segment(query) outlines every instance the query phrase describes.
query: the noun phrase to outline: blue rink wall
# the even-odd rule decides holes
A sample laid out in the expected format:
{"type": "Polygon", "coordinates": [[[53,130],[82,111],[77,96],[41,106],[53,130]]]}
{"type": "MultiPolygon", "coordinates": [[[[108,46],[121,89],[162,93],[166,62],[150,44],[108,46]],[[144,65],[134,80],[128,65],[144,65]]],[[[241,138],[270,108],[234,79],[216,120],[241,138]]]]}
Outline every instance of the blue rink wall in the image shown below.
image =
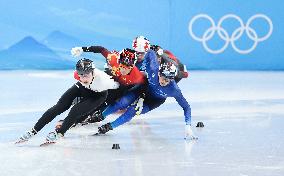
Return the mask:
{"type": "Polygon", "coordinates": [[[284,52],[283,48],[284,40],[283,32],[284,28],[284,12],[283,14],[284,1],[277,0],[273,1],[263,0],[262,1],[254,0],[247,1],[241,0],[237,1],[229,0],[203,0],[199,1],[190,0],[186,1],[169,1],[169,21],[168,38],[169,43],[168,47],[181,58],[187,64],[189,68],[214,69],[237,69],[276,70],[284,70],[284,52]]]}
{"type": "Polygon", "coordinates": [[[249,70],[284,70],[284,53],[282,48],[284,41],[283,31],[284,29],[284,14],[283,12],[284,2],[279,0],[272,1],[264,0],[260,1],[256,0],[247,1],[243,0],[236,1],[232,0],[203,0],[199,1],[193,0],[185,0],[175,1],[171,0],[165,1],[159,0],[148,4],[152,8],[148,8],[151,13],[145,14],[149,18],[140,18],[144,25],[150,27],[149,31],[144,33],[153,43],[157,42],[163,44],[164,48],[170,48],[190,69],[226,69],[249,70]],[[155,9],[153,14],[152,9],[155,9]]]}
{"type": "MultiPolygon", "coordinates": [[[[67,45],[65,56],[70,57],[69,47],[77,45],[102,45],[112,49],[120,50],[126,47],[131,47],[132,39],[138,35],[144,35],[154,44],[159,44],[164,48],[169,49],[185,63],[189,69],[225,69],[248,70],[284,70],[284,53],[283,48],[284,38],[283,34],[284,26],[284,1],[278,0],[237,0],[151,0],[140,1],[136,0],[128,0],[122,1],[118,0],[106,1],[99,0],[93,1],[85,0],[79,1],[45,1],[41,0],[24,2],[12,0],[8,3],[0,0],[0,50],[7,48],[27,36],[31,36],[41,42],[53,31],[60,31],[70,36],[67,41],[77,39],[82,42],[77,42],[67,45]]],[[[65,46],[55,42],[55,46],[47,46],[51,47],[65,46]]]]}

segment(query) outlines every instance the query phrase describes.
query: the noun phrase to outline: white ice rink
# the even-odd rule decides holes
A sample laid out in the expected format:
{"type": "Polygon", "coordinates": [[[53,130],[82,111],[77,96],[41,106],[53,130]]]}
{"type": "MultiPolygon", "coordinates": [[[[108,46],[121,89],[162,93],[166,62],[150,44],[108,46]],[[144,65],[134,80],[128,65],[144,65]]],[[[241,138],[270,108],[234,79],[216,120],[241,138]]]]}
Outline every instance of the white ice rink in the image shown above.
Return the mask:
{"type": "Polygon", "coordinates": [[[65,134],[65,138],[57,144],[47,147],[38,147],[48,132],[52,130],[56,121],[63,118],[64,114],[57,118],[26,144],[16,146],[13,143],[22,133],[31,128],[44,111],[56,103],[61,94],[73,84],[72,71],[0,71],[0,80],[0,176],[92,176],[96,175],[149,176],[161,175],[166,176],[204,176],[208,175],[221,176],[284,176],[284,72],[256,72],[192,71],[189,79],[181,81],[179,84],[192,109],[192,122],[194,127],[198,121],[202,121],[205,125],[204,129],[193,128],[195,134],[199,137],[199,141],[187,141],[183,140],[184,130],[184,121],[183,112],[174,99],[169,98],[166,103],[156,110],[133,120],[133,121],[110,132],[104,136],[90,136],[96,131],[99,124],[73,128],[65,134]],[[120,143],[120,150],[111,149],[114,143],[120,143]]]}

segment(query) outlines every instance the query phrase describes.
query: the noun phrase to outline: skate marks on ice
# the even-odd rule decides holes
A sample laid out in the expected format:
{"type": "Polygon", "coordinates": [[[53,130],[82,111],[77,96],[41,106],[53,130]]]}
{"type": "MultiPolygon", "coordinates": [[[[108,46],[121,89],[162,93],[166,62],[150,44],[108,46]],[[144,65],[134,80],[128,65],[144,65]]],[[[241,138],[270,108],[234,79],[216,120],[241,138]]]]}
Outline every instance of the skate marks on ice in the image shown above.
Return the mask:
{"type": "MultiPolygon", "coordinates": [[[[262,175],[266,176],[270,175],[277,176],[284,175],[284,132],[283,128],[284,122],[283,103],[284,77],[282,73],[265,72],[261,73],[247,73],[192,72],[191,79],[183,81],[181,88],[189,92],[184,95],[190,99],[194,125],[199,121],[204,122],[205,127],[201,129],[192,128],[199,140],[195,142],[183,141],[184,133],[183,115],[176,116],[171,114],[183,111],[177,106],[165,105],[141,119],[128,123],[122,127],[110,132],[104,136],[96,137],[87,136],[96,132],[97,128],[80,128],[68,131],[63,141],[49,147],[38,147],[45,137],[55,126],[52,125],[19,148],[10,142],[18,138],[21,133],[29,128],[41,113],[36,114],[17,114],[17,118],[13,115],[0,117],[0,129],[1,133],[0,146],[0,175],[16,176],[20,175],[24,176],[37,175],[45,176],[56,175],[82,175],[86,176],[101,175],[136,175],[202,175],[237,176],[244,175],[255,176],[262,175]],[[111,149],[114,144],[120,144],[120,150],[111,149]]],[[[33,90],[34,97],[42,97],[41,103],[33,104],[37,109],[36,105],[45,103],[51,105],[60,96],[60,92],[53,95],[54,99],[48,99],[33,90]]],[[[46,88],[55,80],[51,80],[41,87],[44,93],[51,92],[46,88]]],[[[13,106],[18,99],[11,97],[7,103],[13,106]]],[[[64,82],[65,78],[57,82],[63,87],[70,82],[64,82]]],[[[13,94],[20,94],[21,91],[17,90],[13,94]]],[[[22,106],[23,102],[18,102],[17,105],[22,106]]],[[[13,91],[6,86],[5,90],[13,91]]],[[[29,84],[34,80],[28,80],[29,84]]],[[[22,87],[26,85],[23,81],[22,87]]],[[[2,103],[1,108],[5,108],[2,103]]]]}
{"type": "MultiPolygon", "coordinates": [[[[41,156],[39,167],[46,172],[46,168],[50,168],[48,160],[61,163],[61,167],[54,166],[57,171],[52,171],[53,174],[77,172],[75,165],[81,162],[81,169],[85,169],[85,175],[91,175],[96,169],[96,172],[107,175],[115,175],[108,172],[109,168],[115,169],[126,175],[135,174],[141,175],[150,174],[179,175],[186,175],[190,173],[197,175],[207,175],[210,173],[222,175],[268,175],[272,173],[279,176],[284,171],[282,166],[284,154],[282,148],[284,145],[282,125],[284,120],[280,117],[267,117],[264,115],[259,117],[245,119],[236,117],[227,119],[223,118],[215,119],[203,117],[199,117],[206,127],[200,128],[193,127],[194,134],[199,137],[199,141],[191,142],[183,140],[183,123],[175,121],[171,118],[160,119],[136,119],[122,127],[108,133],[103,136],[95,137],[88,136],[94,132],[93,126],[89,126],[71,129],[60,143],[51,146],[42,148],[38,147],[40,141],[45,137],[44,133],[34,139],[25,147],[3,147],[2,150],[8,153],[21,152],[21,157],[17,162],[24,162],[31,164],[36,164],[40,160],[35,158],[41,156]],[[120,150],[113,150],[112,147],[115,143],[120,145],[120,150]],[[29,147],[37,143],[37,148],[29,147]],[[63,172],[62,167],[67,169],[63,172]],[[43,159],[47,161],[42,164],[43,159]]],[[[3,159],[7,160],[3,165],[11,171],[12,167],[7,165],[16,161],[9,158],[12,157],[19,158],[17,154],[5,154],[3,159]]],[[[32,169],[44,176],[47,174],[37,169],[18,163],[20,168],[31,168],[25,173],[31,173],[32,169]]],[[[12,170],[19,172],[19,167],[12,170]]],[[[197,121],[192,121],[195,126],[197,121]]]]}
{"type": "Polygon", "coordinates": [[[44,142],[38,146],[42,147],[46,147],[57,143],[55,142],[44,142]]]}

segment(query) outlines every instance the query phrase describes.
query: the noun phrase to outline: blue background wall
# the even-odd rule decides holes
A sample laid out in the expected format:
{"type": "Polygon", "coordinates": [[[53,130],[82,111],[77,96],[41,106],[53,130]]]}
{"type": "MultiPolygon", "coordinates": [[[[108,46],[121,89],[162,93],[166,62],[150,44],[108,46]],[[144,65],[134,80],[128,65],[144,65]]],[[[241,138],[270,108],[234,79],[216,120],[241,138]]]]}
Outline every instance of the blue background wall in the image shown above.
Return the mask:
{"type": "MultiPolygon", "coordinates": [[[[171,3],[173,9],[180,9],[171,13],[171,17],[172,21],[170,33],[170,47],[175,53],[179,53],[181,57],[186,58],[190,66],[205,68],[242,69],[284,69],[284,63],[283,48],[284,40],[283,32],[284,26],[284,12],[283,14],[284,1],[277,0],[273,1],[263,0],[252,0],[248,1],[240,0],[236,1],[230,0],[204,0],[200,1],[179,1],[171,3]],[[217,23],[221,17],[227,14],[236,14],[242,19],[244,23],[252,16],[259,13],[264,14],[272,20],[273,26],[273,31],[271,36],[266,40],[258,44],[255,50],[248,54],[239,54],[232,49],[231,44],[222,54],[213,54],[206,52],[201,43],[193,39],[189,34],[187,26],[188,26],[190,20],[196,15],[201,13],[206,13],[214,19],[215,23],[217,23]]],[[[269,30],[269,26],[265,20],[261,19],[256,19],[251,26],[256,32],[259,37],[266,35],[269,30]]],[[[210,23],[202,20],[194,22],[194,32],[200,36],[208,29],[210,23]]],[[[233,19],[227,19],[222,25],[227,32],[231,35],[235,29],[239,27],[239,23],[233,19]]],[[[244,33],[236,43],[239,48],[246,49],[251,47],[253,43],[244,33]]],[[[217,49],[223,46],[224,42],[218,35],[214,35],[213,39],[208,42],[209,47],[217,49]]]]}
{"type": "MultiPolygon", "coordinates": [[[[284,69],[284,53],[282,49],[284,41],[283,31],[284,27],[284,14],[283,10],[284,2],[279,0],[272,1],[264,0],[252,0],[248,1],[242,0],[178,0],[146,0],[142,1],[130,0],[121,1],[115,0],[71,1],[64,0],[60,1],[53,0],[49,1],[38,0],[31,1],[1,0],[0,5],[0,69],[54,69],[71,68],[75,60],[69,54],[71,47],[87,45],[102,45],[110,49],[119,50],[126,47],[131,47],[132,39],[138,35],[144,35],[154,44],[159,44],[163,47],[172,50],[190,69],[214,69],[277,70],[284,69]],[[191,19],[200,13],[207,14],[217,23],[221,17],[227,14],[234,14],[239,16],[244,23],[252,16],[259,13],[264,14],[272,20],[273,26],[272,35],[265,41],[258,43],[256,49],[247,54],[240,54],[233,50],[231,43],[221,54],[213,54],[206,51],[201,43],[193,39],[189,33],[188,27],[191,19]],[[34,65],[29,63],[39,62],[34,65]],[[40,62],[44,62],[41,66],[40,62]]],[[[265,20],[256,19],[251,26],[260,38],[269,31],[269,27],[265,20]]],[[[203,19],[194,22],[193,31],[201,37],[210,26],[209,22],[203,19]]],[[[244,33],[235,43],[240,49],[248,49],[254,42],[244,33]]],[[[227,19],[222,26],[230,35],[239,27],[239,23],[233,19],[227,19]]],[[[225,42],[216,34],[208,42],[209,48],[216,49],[222,47],[225,42]]]]}

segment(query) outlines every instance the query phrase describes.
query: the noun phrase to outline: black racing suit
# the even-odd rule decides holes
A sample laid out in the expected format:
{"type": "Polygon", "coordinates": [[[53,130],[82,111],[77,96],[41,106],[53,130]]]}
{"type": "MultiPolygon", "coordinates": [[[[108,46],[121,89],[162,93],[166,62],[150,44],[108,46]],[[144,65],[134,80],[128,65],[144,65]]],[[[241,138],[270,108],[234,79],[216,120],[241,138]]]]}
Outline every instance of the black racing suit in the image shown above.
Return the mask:
{"type": "Polygon", "coordinates": [[[77,97],[82,97],[79,103],[75,104],[71,109],[69,113],[65,119],[62,125],[58,130],[57,128],[57,132],[63,134],[79,119],[83,116],[92,112],[98,108],[101,104],[105,102],[107,95],[107,91],[97,92],[94,91],[86,88],[79,82],[77,82],[63,94],[57,103],[57,104],[52,107],[45,112],[35,125],[34,128],[37,132],[41,130],[44,126],[50,122],[58,115],[62,113],[70,108],[74,99],[77,97]]]}

